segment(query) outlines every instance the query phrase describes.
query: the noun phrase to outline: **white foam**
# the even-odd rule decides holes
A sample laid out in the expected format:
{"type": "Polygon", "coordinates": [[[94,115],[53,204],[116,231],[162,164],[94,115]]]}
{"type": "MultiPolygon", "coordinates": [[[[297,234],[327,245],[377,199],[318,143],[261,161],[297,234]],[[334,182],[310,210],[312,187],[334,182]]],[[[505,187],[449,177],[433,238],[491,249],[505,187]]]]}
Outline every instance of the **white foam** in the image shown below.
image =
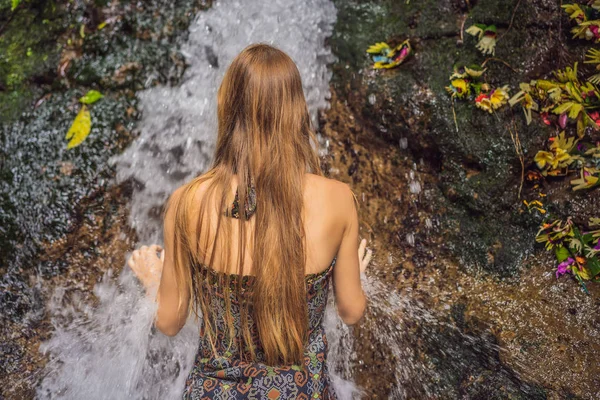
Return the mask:
{"type": "MultiPolygon", "coordinates": [[[[326,68],[334,59],[324,40],[331,35],[337,12],[330,0],[251,0],[243,1],[223,0],[214,3],[211,9],[198,15],[191,27],[188,40],[182,47],[188,67],[179,86],[154,87],[138,94],[142,116],[138,127],[140,135],[123,154],[110,161],[117,165],[117,182],[133,179],[137,184],[131,204],[131,223],[143,243],[161,241],[161,222],[158,211],[173,189],[206,170],[211,161],[216,135],[216,93],[226,67],[243,48],[252,43],[263,42],[277,46],[291,56],[300,71],[311,118],[316,127],[318,110],[328,107],[330,71],[326,68]]],[[[58,290],[49,307],[56,333],[40,349],[51,356],[37,393],[39,398],[96,399],[167,399],[180,397],[185,379],[192,365],[198,341],[197,328],[191,321],[174,339],[151,333],[155,304],[143,296],[130,270],[126,267],[116,283],[108,277],[94,289],[100,303],[92,308],[84,302],[63,301],[63,290],[58,290]]],[[[340,388],[341,398],[350,398],[355,391],[353,384],[335,375],[334,380],[340,388]]],[[[335,314],[329,313],[328,330],[334,329],[340,323],[335,314]]]]}
{"type": "Polygon", "coordinates": [[[161,86],[144,91],[138,95],[143,116],[139,126],[140,136],[124,153],[113,160],[117,165],[117,181],[133,179],[144,186],[134,192],[131,207],[131,223],[142,241],[159,241],[161,237],[160,223],[157,212],[167,198],[177,187],[206,170],[210,163],[216,138],[216,93],[227,66],[242,49],[251,43],[262,42],[274,45],[286,52],[296,63],[300,72],[310,114],[316,127],[318,110],[328,107],[330,73],[326,66],[335,60],[324,40],[331,35],[337,12],[330,0],[248,0],[242,1],[222,0],[214,3],[213,8],[200,14],[190,28],[189,40],[181,49],[189,65],[179,86],[175,87],[161,86]]]}

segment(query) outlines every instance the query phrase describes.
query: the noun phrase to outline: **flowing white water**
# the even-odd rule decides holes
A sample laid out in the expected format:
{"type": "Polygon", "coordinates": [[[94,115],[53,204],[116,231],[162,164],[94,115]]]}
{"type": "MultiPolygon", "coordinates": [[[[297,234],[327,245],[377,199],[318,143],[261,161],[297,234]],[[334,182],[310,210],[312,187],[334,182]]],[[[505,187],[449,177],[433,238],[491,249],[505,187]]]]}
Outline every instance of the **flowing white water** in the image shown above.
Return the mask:
{"type": "MultiPolygon", "coordinates": [[[[161,224],[158,211],[174,189],[205,170],[211,161],[216,135],[216,92],[226,68],[235,56],[247,45],[258,42],[273,44],[288,53],[296,63],[302,76],[306,99],[315,127],[318,110],[328,106],[330,72],[326,68],[334,59],[325,41],[332,31],[337,11],[329,0],[254,0],[244,1],[220,0],[209,11],[200,13],[191,27],[188,40],[182,47],[188,67],[180,85],[176,87],[155,87],[139,93],[140,105],[143,117],[139,125],[140,136],[123,154],[113,161],[117,164],[117,178],[119,182],[131,179],[137,183],[131,205],[131,223],[144,243],[161,241],[161,224]]],[[[197,328],[191,320],[174,339],[151,332],[155,304],[143,297],[130,270],[126,268],[116,282],[108,276],[94,288],[99,303],[94,307],[76,299],[64,300],[64,290],[58,290],[49,306],[55,328],[54,337],[43,345],[41,350],[50,354],[44,378],[38,389],[39,398],[100,399],[167,399],[180,397],[187,374],[191,368],[197,345],[197,328]]],[[[330,306],[327,323],[332,338],[334,353],[348,353],[349,330],[335,328],[342,325],[330,306]]],[[[336,375],[334,381],[342,398],[351,398],[356,390],[353,384],[336,375]]]]}
{"type": "Polygon", "coordinates": [[[139,126],[141,135],[118,159],[117,179],[121,181],[133,179],[141,185],[134,193],[131,209],[131,222],[142,241],[159,241],[161,235],[157,212],[169,195],[182,184],[207,169],[211,160],[216,138],[216,93],[227,66],[242,49],[251,43],[262,42],[277,46],[291,56],[296,63],[301,75],[309,110],[316,127],[317,111],[328,106],[330,72],[326,65],[335,60],[329,48],[325,46],[325,40],[331,33],[337,12],[330,0],[246,0],[242,1],[224,0],[215,3],[212,9],[200,14],[190,28],[189,41],[181,48],[189,66],[179,87],[154,87],[139,94],[143,118],[139,126]]]}
{"type": "MultiPolygon", "coordinates": [[[[137,183],[131,205],[131,222],[143,243],[162,242],[159,209],[173,190],[207,168],[211,160],[216,134],[216,91],[228,64],[248,44],[258,42],[271,43],[286,51],[296,62],[301,73],[309,109],[315,123],[318,109],[327,107],[330,73],[326,67],[334,58],[325,44],[337,14],[330,0],[220,0],[208,11],[200,14],[190,28],[190,35],[182,50],[189,65],[179,87],[154,87],[139,94],[143,118],[139,123],[140,137],[116,160],[118,181],[133,180],[137,183]]],[[[170,399],[180,397],[186,377],[192,365],[198,340],[196,326],[190,321],[174,339],[151,331],[155,305],[143,296],[139,286],[129,269],[125,267],[119,278],[108,276],[94,288],[98,301],[96,306],[64,296],[64,290],[57,291],[49,307],[56,333],[41,348],[51,356],[37,392],[39,398],[93,399],[170,399]]],[[[428,360],[422,358],[418,348],[422,341],[435,346],[436,331],[442,324],[421,306],[399,295],[375,279],[367,278],[364,282],[370,305],[364,331],[374,332],[367,338],[355,337],[351,329],[342,324],[330,299],[325,322],[330,347],[329,358],[335,389],[341,399],[357,398],[360,392],[349,378],[361,361],[353,351],[356,340],[365,340],[361,344],[372,351],[374,359],[388,359],[386,355],[394,356],[383,370],[370,370],[369,376],[385,375],[392,379],[390,399],[433,398],[443,392],[452,393],[453,388],[446,385],[428,360]]],[[[448,369],[459,370],[463,362],[459,353],[470,338],[458,339],[454,348],[444,343],[442,351],[455,352],[448,369]]],[[[411,193],[421,192],[420,184],[417,180],[411,193]]]]}

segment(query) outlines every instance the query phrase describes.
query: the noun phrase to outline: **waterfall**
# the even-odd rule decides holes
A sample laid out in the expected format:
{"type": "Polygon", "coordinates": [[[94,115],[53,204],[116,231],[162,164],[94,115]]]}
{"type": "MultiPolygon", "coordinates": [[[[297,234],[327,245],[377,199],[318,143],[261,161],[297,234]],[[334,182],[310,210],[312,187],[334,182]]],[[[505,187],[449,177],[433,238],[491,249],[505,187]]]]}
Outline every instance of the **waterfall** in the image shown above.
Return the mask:
{"type": "MultiPolygon", "coordinates": [[[[330,0],[253,0],[241,1],[223,0],[215,3],[210,10],[200,13],[190,27],[188,40],[180,48],[186,59],[187,69],[179,85],[154,87],[138,93],[142,118],[138,126],[139,136],[125,152],[111,161],[117,168],[117,183],[133,179],[135,187],[131,203],[131,225],[135,228],[142,243],[161,242],[162,226],[159,210],[168,197],[177,187],[206,170],[210,164],[216,138],[216,93],[225,71],[232,60],[247,45],[258,42],[271,44],[283,50],[296,62],[302,78],[309,112],[316,127],[318,110],[326,108],[331,74],[326,66],[335,60],[324,40],[331,35],[337,12],[330,0]]],[[[191,320],[175,338],[152,332],[152,321],[156,308],[155,303],[144,297],[129,268],[125,268],[116,280],[110,273],[93,289],[99,303],[93,307],[82,301],[64,301],[64,289],[57,289],[49,306],[55,333],[40,349],[51,356],[37,394],[39,398],[96,399],[167,399],[180,397],[188,373],[192,366],[198,341],[196,325],[191,320]]],[[[347,353],[348,339],[342,347],[341,339],[349,336],[348,329],[343,329],[330,303],[327,325],[334,342],[332,347],[336,353],[347,353]]],[[[342,398],[350,398],[356,389],[352,383],[334,374],[334,382],[342,398]]]]}

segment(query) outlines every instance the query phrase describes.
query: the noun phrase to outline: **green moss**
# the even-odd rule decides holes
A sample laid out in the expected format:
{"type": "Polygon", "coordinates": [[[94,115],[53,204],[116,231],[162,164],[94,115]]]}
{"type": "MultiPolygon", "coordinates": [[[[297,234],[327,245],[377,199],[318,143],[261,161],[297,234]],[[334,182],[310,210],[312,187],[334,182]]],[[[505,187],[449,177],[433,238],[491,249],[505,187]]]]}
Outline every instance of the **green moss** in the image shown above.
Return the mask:
{"type": "Polygon", "coordinates": [[[176,83],[183,72],[183,64],[173,64],[178,58],[176,40],[185,34],[185,29],[198,9],[207,6],[204,2],[193,0],[178,0],[174,2],[155,0],[134,4],[123,0],[109,12],[120,17],[99,31],[97,18],[107,11],[97,9],[104,1],[51,2],[30,0],[23,2],[13,14],[8,15],[3,33],[0,37],[0,159],[2,170],[12,172],[0,175],[0,223],[6,232],[1,232],[2,266],[15,267],[23,257],[28,260],[28,266],[21,269],[35,268],[48,276],[61,272],[67,265],[36,264],[35,257],[41,246],[65,235],[77,224],[82,212],[76,206],[91,193],[102,192],[111,181],[113,172],[107,160],[121,151],[129,142],[137,118],[135,90],[144,89],[150,76],[159,75],[152,83],[176,83]],[[67,151],[64,136],[78,110],[78,99],[91,88],[99,90],[106,96],[91,107],[92,129],[89,136],[81,146],[67,151]],[[70,53],[62,61],[69,60],[68,64],[61,64],[61,55],[67,49],[70,53]],[[59,77],[59,69],[67,72],[59,77]],[[81,25],[86,33],[82,39],[81,25]]]}
{"type": "MultiPolygon", "coordinates": [[[[514,121],[525,156],[526,165],[531,163],[534,153],[542,147],[549,134],[546,127],[536,122],[527,127],[518,107],[511,111],[507,106],[493,115],[476,108],[472,102],[457,100],[454,105],[458,130],[455,123],[452,102],[445,89],[454,65],[481,63],[487,58],[476,49],[476,38],[464,32],[460,42],[461,19],[468,13],[464,28],[479,22],[497,25],[501,36],[496,48],[496,60],[487,60],[484,81],[493,86],[509,85],[514,95],[519,83],[542,76],[556,67],[556,55],[567,51],[566,45],[557,33],[559,28],[569,26],[557,4],[546,0],[534,3],[521,1],[508,32],[517,1],[489,0],[470,3],[475,5],[469,10],[449,1],[335,1],[338,11],[338,20],[331,43],[339,61],[334,67],[333,84],[339,94],[373,131],[395,147],[401,137],[406,137],[415,160],[422,158],[435,170],[439,170],[439,185],[449,211],[443,216],[449,233],[448,247],[466,269],[484,268],[491,273],[504,276],[518,273],[522,255],[530,252],[535,244],[532,234],[536,228],[531,220],[517,212],[521,206],[518,194],[521,177],[521,166],[509,130],[514,121]],[[373,71],[366,49],[370,44],[380,41],[396,42],[410,37],[414,53],[399,68],[386,71],[373,71]],[[371,95],[375,95],[375,105],[365,100],[371,95]]],[[[580,53],[580,44],[567,42],[574,52],[580,53]]]]}
{"type": "MultiPolygon", "coordinates": [[[[31,103],[35,95],[40,93],[35,82],[45,81],[45,77],[52,75],[58,60],[60,50],[52,40],[65,29],[64,17],[51,2],[28,2],[20,5],[12,14],[0,38],[0,85],[3,89],[0,93],[0,120],[5,121],[14,120],[27,104],[31,103]]],[[[5,10],[6,2],[0,4],[0,10],[5,10]]]]}

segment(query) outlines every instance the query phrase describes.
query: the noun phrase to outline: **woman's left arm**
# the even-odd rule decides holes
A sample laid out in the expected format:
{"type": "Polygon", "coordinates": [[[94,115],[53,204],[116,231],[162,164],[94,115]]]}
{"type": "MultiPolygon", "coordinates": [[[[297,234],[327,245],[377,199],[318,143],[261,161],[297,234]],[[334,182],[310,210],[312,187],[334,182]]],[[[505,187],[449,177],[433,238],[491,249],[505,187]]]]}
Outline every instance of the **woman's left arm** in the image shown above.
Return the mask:
{"type": "MultiPolygon", "coordinates": [[[[135,251],[128,263],[150,293],[158,283],[157,297],[158,307],[154,326],[167,336],[175,336],[185,324],[188,316],[188,310],[190,295],[186,285],[183,291],[178,290],[175,272],[174,251],[175,207],[171,206],[167,210],[164,222],[164,236],[165,244],[162,257],[158,258],[156,249],[160,247],[155,245],[148,247],[144,246],[139,250],[135,251]],[[147,278],[150,273],[155,278],[147,278]]],[[[176,204],[178,199],[174,198],[169,204],[176,204]]],[[[172,196],[180,197],[179,189],[172,196]]]]}

